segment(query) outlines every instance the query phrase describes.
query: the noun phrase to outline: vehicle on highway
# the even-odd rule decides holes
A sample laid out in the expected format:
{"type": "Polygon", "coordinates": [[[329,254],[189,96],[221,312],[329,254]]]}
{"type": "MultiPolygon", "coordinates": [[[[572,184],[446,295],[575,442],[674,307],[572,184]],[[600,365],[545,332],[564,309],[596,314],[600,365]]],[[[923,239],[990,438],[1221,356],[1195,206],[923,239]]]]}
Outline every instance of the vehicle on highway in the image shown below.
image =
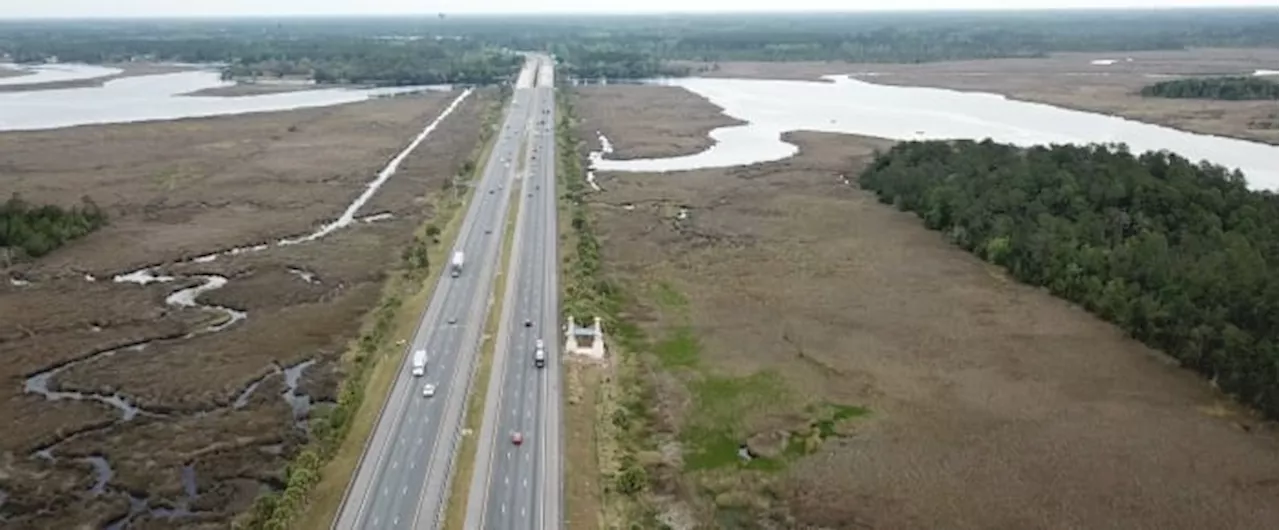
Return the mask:
{"type": "Polygon", "coordinates": [[[456,324],[457,320],[457,318],[452,316],[447,319],[447,323],[451,325],[456,324]]]}
{"type": "Polygon", "coordinates": [[[451,276],[455,278],[460,276],[464,263],[465,254],[461,251],[455,251],[450,262],[451,272],[451,276]]]}
{"type": "Polygon", "coordinates": [[[534,363],[536,368],[543,368],[545,365],[545,348],[542,339],[537,339],[534,352],[534,363]]]}
{"type": "Polygon", "coordinates": [[[531,327],[532,325],[532,323],[530,319],[525,319],[524,322],[524,327],[531,327]]]}
{"type": "Polygon", "coordinates": [[[515,445],[521,445],[523,441],[523,437],[522,433],[518,432],[512,432],[512,443],[515,445]]]}
{"type": "Polygon", "coordinates": [[[420,377],[426,374],[427,357],[427,353],[425,349],[419,349],[414,352],[412,362],[412,375],[415,377],[420,377]]]}
{"type": "Polygon", "coordinates": [[[429,398],[435,395],[436,388],[434,384],[427,383],[423,388],[423,396],[429,398]]]}
{"type": "Polygon", "coordinates": [[[492,229],[485,229],[485,234],[487,235],[492,234],[492,229]]]}

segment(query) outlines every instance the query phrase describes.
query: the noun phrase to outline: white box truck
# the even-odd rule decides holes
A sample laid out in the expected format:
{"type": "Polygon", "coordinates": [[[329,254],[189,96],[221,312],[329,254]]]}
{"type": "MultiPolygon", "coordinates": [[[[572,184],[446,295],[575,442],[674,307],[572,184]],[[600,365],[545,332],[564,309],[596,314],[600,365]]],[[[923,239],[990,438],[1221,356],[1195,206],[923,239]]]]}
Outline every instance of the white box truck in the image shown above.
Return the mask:
{"type": "Polygon", "coordinates": [[[414,352],[412,360],[412,375],[415,377],[420,377],[426,374],[427,352],[423,349],[419,349],[414,352]]]}
{"type": "Polygon", "coordinates": [[[455,251],[452,256],[450,264],[451,270],[451,276],[456,278],[456,277],[460,276],[464,262],[464,253],[461,251],[455,251]]]}

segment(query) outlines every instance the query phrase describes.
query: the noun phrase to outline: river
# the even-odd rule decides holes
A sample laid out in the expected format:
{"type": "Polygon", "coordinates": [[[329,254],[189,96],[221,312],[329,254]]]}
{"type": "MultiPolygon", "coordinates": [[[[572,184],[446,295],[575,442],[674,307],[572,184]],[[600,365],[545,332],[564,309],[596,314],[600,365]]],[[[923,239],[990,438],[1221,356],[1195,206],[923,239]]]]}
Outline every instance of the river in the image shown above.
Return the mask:
{"type": "Polygon", "coordinates": [[[0,78],[0,86],[9,86],[90,79],[110,76],[122,73],[122,69],[101,66],[78,64],[56,64],[20,65],[9,63],[0,63],[0,69],[19,71],[26,74],[10,77],[0,78]]]}
{"type": "MultiPolygon", "coordinates": [[[[331,88],[235,97],[209,97],[184,95],[203,89],[230,86],[232,82],[222,81],[217,71],[188,71],[175,73],[129,77],[107,81],[101,86],[0,93],[0,130],[40,130],[80,125],[161,120],[283,110],[334,105],[362,101],[372,97],[426,90],[451,90],[450,86],[420,86],[365,88],[331,88]]],[[[0,84],[6,81],[27,83],[31,78],[56,73],[42,70],[29,75],[0,79],[0,84]]],[[[108,69],[80,65],[70,73],[86,74],[86,69],[108,69]]],[[[103,77],[101,72],[86,77],[103,77]]]]}
{"type": "Polygon", "coordinates": [[[726,114],[749,123],[715,129],[709,135],[717,142],[707,150],[692,155],[659,159],[612,160],[593,155],[593,168],[600,171],[659,172],[742,165],[783,159],[796,153],[798,148],[781,140],[782,132],[801,130],[855,134],[901,140],[952,139],[961,138],[978,140],[989,137],[996,141],[1021,145],[1060,143],[1122,142],[1135,152],[1166,149],[1192,160],[1206,160],[1242,171],[1252,188],[1276,190],[1280,171],[1280,148],[1253,142],[1191,133],[1111,116],[1066,109],[1043,104],[1011,100],[1000,95],[929,88],[878,85],[841,76],[828,76],[832,83],[796,81],[694,78],[657,80],[652,83],[683,87],[722,107],[726,114]]]}

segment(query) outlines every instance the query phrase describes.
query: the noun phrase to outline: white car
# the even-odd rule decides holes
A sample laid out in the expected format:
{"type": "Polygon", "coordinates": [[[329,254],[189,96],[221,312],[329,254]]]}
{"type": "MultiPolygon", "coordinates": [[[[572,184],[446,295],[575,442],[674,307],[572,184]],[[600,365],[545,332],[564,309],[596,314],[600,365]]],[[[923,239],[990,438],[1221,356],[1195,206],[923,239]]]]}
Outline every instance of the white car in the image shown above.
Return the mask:
{"type": "Polygon", "coordinates": [[[427,383],[423,388],[423,396],[429,398],[435,395],[436,388],[434,384],[427,383]]]}

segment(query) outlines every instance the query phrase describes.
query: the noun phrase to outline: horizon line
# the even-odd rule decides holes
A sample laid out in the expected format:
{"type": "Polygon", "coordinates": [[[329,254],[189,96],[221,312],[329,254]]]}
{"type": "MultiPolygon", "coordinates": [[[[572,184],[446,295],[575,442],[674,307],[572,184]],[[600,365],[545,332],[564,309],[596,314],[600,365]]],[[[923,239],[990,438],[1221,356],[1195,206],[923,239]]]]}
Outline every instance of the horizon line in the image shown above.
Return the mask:
{"type": "Polygon", "coordinates": [[[1273,11],[1280,15],[1280,8],[1261,5],[1239,4],[1235,5],[1129,6],[1052,6],[1025,8],[981,7],[948,8],[838,9],[718,11],[618,11],[612,12],[590,11],[475,11],[471,12],[425,11],[412,11],[361,13],[348,12],[318,13],[271,13],[267,12],[228,14],[196,13],[188,14],[151,14],[49,15],[0,15],[0,22],[20,21],[131,20],[252,19],[261,18],[373,18],[396,17],[437,17],[444,15],[463,18],[504,17],[547,17],[564,16],[597,17],[623,16],[630,17],[681,16],[790,15],[821,14],[825,15],[858,14],[998,13],[1079,12],[1139,12],[1162,11],[1166,12],[1215,10],[1220,11],[1273,11]]]}

